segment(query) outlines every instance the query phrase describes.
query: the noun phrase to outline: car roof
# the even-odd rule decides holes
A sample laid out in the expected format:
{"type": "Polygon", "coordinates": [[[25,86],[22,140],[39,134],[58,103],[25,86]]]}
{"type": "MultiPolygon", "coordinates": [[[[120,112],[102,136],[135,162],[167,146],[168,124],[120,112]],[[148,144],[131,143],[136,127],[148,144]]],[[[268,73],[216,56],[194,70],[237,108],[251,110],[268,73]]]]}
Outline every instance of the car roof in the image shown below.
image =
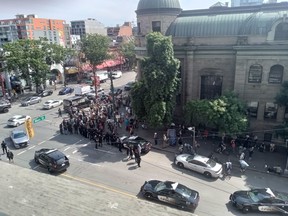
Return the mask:
{"type": "Polygon", "coordinates": [[[54,150],[51,150],[44,153],[49,156],[51,158],[56,159],[54,160],[59,160],[61,158],[65,157],[64,153],[63,153],[56,149],[52,149],[54,150]]]}
{"type": "Polygon", "coordinates": [[[11,132],[14,134],[19,133],[25,133],[26,134],[24,130],[19,129],[15,129],[11,132]]]}
{"type": "Polygon", "coordinates": [[[193,158],[193,160],[195,160],[205,163],[209,160],[209,158],[204,156],[199,155],[195,155],[193,158]]]}
{"type": "Polygon", "coordinates": [[[15,118],[26,117],[25,115],[16,115],[12,116],[12,118],[15,118]]]}

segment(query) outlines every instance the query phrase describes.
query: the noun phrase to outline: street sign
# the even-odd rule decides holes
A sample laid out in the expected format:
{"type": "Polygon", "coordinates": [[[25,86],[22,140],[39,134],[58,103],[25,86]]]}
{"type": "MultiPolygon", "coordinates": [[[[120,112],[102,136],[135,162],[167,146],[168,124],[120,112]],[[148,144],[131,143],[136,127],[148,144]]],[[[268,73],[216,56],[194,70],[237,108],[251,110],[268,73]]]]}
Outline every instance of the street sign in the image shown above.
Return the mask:
{"type": "Polygon", "coordinates": [[[44,115],[42,116],[40,116],[33,119],[33,123],[37,123],[46,119],[46,116],[44,115]]]}

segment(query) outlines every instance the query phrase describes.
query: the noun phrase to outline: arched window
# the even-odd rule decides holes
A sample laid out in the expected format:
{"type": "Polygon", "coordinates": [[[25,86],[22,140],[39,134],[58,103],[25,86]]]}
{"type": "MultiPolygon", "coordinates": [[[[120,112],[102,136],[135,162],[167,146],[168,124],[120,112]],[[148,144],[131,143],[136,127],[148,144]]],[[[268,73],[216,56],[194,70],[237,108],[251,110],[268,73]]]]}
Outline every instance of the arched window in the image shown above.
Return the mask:
{"type": "Polygon", "coordinates": [[[271,67],[270,70],[269,76],[268,83],[273,83],[277,84],[282,83],[283,74],[284,68],[282,65],[275,65],[271,67]]]}
{"type": "Polygon", "coordinates": [[[263,69],[261,65],[257,64],[253,64],[255,65],[250,66],[249,73],[248,82],[251,83],[261,83],[262,77],[262,73],[263,69]]]}
{"type": "Polygon", "coordinates": [[[222,95],[222,84],[223,78],[222,76],[210,75],[204,75],[206,76],[201,76],[201,88],[200,99],[213,99],[218,97],[222,95]]]}
{"type": "Polygon", "coordinates": [[[275,31],[275,35],[274,40],[288,40],[288,23],[281,23],[279,24],[278,24],[275,31]]]}

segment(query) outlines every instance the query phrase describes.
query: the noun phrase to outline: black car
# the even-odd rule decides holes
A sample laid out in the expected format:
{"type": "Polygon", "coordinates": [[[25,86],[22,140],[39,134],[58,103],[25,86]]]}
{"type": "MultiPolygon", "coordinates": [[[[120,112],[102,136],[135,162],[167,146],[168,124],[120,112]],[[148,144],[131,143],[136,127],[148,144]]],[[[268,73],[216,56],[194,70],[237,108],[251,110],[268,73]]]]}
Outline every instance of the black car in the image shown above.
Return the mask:
{"type": "Polygon", "coordinates": [[[129,136],[131,137],[125,136],[121,136],[120,139],[124,146],[131,147],[129,146],[135,147],[133,146],[138,146],[139,143],[141,146],[141,154],[145,154],[149,152],[151,150],[152,144],[148,141],[141,137],[137,136],[129,136]]]}
{"type": "Polygon", "coordinates": [[[41,150],[35,151],[34,159],[37,164],[41,164],[44,167],[48,169],[48,172],[58,172],[65,171],[70,165],[69,160],[63,153],[56,149],[39,149],[41,150]]]}
{"type": "Polygon", "coordinates": [[[287,214],[288,216],[288,193],[278,192],[269,188],[264,188],[262,189],[254,189],[247,191],[237,191],[230,195],[230,200],[235,207],[240,210],[244,213],[249,213],[247,212],[255,211],[277,213],[282,213],[286,215],[287,214]]]}
{"type": "Polygon", "coordinates": [[[145,181],[144,185],[141,187],[140,192],[145,198],[153,200],[156,200],[167,203],[174,206],[194,212],[198,205],[200,197],[198,192],[176,182],[167,181],[151,180],[149,181],[145,181]]]}
{"type": "Polygon", "coordinates": [[[59,95],[71,94],[74,90],[73,88],[69,87],[65,87],[63,88],[59,91],[59,95]]]}
{"type": "Polygon", "coordinates": [[[53,94],[53,90],[44,90],[37,94],[38,96],[43,97],[49,96],[53,94]]]}
{"type": "Polygon", "coordinates": [[[10,110],[8,109],[11,108],[11,103],[9,101],[5,100],[0,100],[0,112],[6,113],[10,110]]]}
{"type": "Polygon", "coordinates": [[[128,82],[124,87],[125,92],[126,91],[130,91],[132,87],[135,82],[128,82]]]}

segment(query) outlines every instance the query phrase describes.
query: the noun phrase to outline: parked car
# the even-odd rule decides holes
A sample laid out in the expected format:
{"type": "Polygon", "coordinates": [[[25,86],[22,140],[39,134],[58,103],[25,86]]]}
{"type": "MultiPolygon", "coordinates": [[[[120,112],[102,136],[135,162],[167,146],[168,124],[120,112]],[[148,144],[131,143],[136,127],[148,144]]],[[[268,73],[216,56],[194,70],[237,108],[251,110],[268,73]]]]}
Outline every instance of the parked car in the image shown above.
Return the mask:
{"type": "Polygon", "coordinates": [[[22,115],[16,115],[12,117],[13,118],[8,119],[7,124],[7,126],[17,127],[22,124],[24,124],[26,119],[28,118],[32,118],[30,116],[22,115]]]}
{"type": "Polygon", "coordinates": [[[63,104],[63,100],[50,100],[46,101],[43,105],[43,109],[49,109],[54,108],[63,104]]]}
{"type": "Polygon", "coordinates": [[[0,112],[5,113],[6,113],[10,110],[8,109],[11,108],[11,103],[8,101],[3,99],[1,100],[0,101],[0,112]]]}
{"type": "Polygon", "coordinates": [[[31,96],[33,97],[28,97],[24,99],[21,103],[22,106],[26,106],[34,104],[39,103],[42,101],[41,97],[37,96],[31,96]]]}
{"type": "Polygon", "coordinates": [[[151,150],[152,144],[148,141],[141,137],[137,136],[129,136],[131,137],[125,136],[121,136],[120,139],[124,146],[130,147],[138,146],[139,143],[141,146],[141,153],[144,154],[148,153],[151,150]]]}
{"type": "Polygon", "coordinates": [[[12,131],[10,137],[15,148],[25,147],[29,145],[29,138],[26,133],[22,130],[21,130],[16,129],[12,131]]]}
{"type": "Polygon", "coordinates": [[[258,211],[266,213],[268,212],[273,213],[281,213],[287,215],[288,213],[288,194],[283,192],[279,192],[271,189],[269,188],[264,188],[260,189],[254,189],[247,191],[237,191],[230,195],[230,201],[232,202],[233,206],[240,210],[244,213],[246,213],[254,211],[258,211]]]}
{"type": "MultiPolygon", "coordinates": [[[[122,94],[123,90],[122,89],[114,88],[114,96],[118,96],[118,95],[122,94]]],[[[111,92],[110,90],[109,95],[112,95],[112,91],[111,92]]]]}
{"type": "Polygon", "coordinates": [[[70,163],[68,157],[63,154],[63,153],[56,149],[46,149],[44,148],[37,151],[35,151],[34,157],[34,161],[38,164],[39,164],[48,169],[48,172],[52,173],[53,172],[59,172],[67,170],[67,169],[70,165],[70,163]]]}
{"type": "MultiPolygon", "coordinates": [[[[91,90],[91,92],[87,94],[86,95],[87,98],[91,100],[95,98],[96,94],[95,95],[95,90],[91,90]]],[[[97,95],[100,96],[104,94],[104,89],[102,88],[97,88],[97,95]]]]}
{"type": "Polygon", "coordinates": [[[73,88],[69,87],[64,87],[59,91],[59,95],[71,94],[74,90],[73,88]]]}
{"type": "Polygon", "coordinates": [[[44,90],[38,94],[37,95],[37,96],[44,97],[49,96],[53,94],[53,90],[44,90]]]}
{"type": "Polygon", "coordinates": [[[112,77],[113,79],[117,79],[122,77],[122,72],[120,71],[113,71],[112,73],[112,77]]]}
{"type": "Polygon", "coordinates": [[[130,91],[132,87],[135,82],[128,82],[124,87],[125,92],[126,91],[130,91]]]}
{"type": "Polygon", "coordinates": [[[174,162],[178,167],[183,168],[187,168],[193,171],[195,171],[201,173],[205,176],[210,178],[212,177],[217,178],[221,175],[222,171],[222,165],[207,157],[199,155],[182,154],[175,156],[174,162]]]}
{"type": "Polygon", "coordinates": [[[190,210],[188,211],[194,212],[198,205],[200,197],[199,192],[196,191],[176,182],[168,181],[151,180],[149,181],[145,181],[144,185],[141,187],[140,192],[146,199],[161,201],[177,207],[183,209],[190,210]]]}

